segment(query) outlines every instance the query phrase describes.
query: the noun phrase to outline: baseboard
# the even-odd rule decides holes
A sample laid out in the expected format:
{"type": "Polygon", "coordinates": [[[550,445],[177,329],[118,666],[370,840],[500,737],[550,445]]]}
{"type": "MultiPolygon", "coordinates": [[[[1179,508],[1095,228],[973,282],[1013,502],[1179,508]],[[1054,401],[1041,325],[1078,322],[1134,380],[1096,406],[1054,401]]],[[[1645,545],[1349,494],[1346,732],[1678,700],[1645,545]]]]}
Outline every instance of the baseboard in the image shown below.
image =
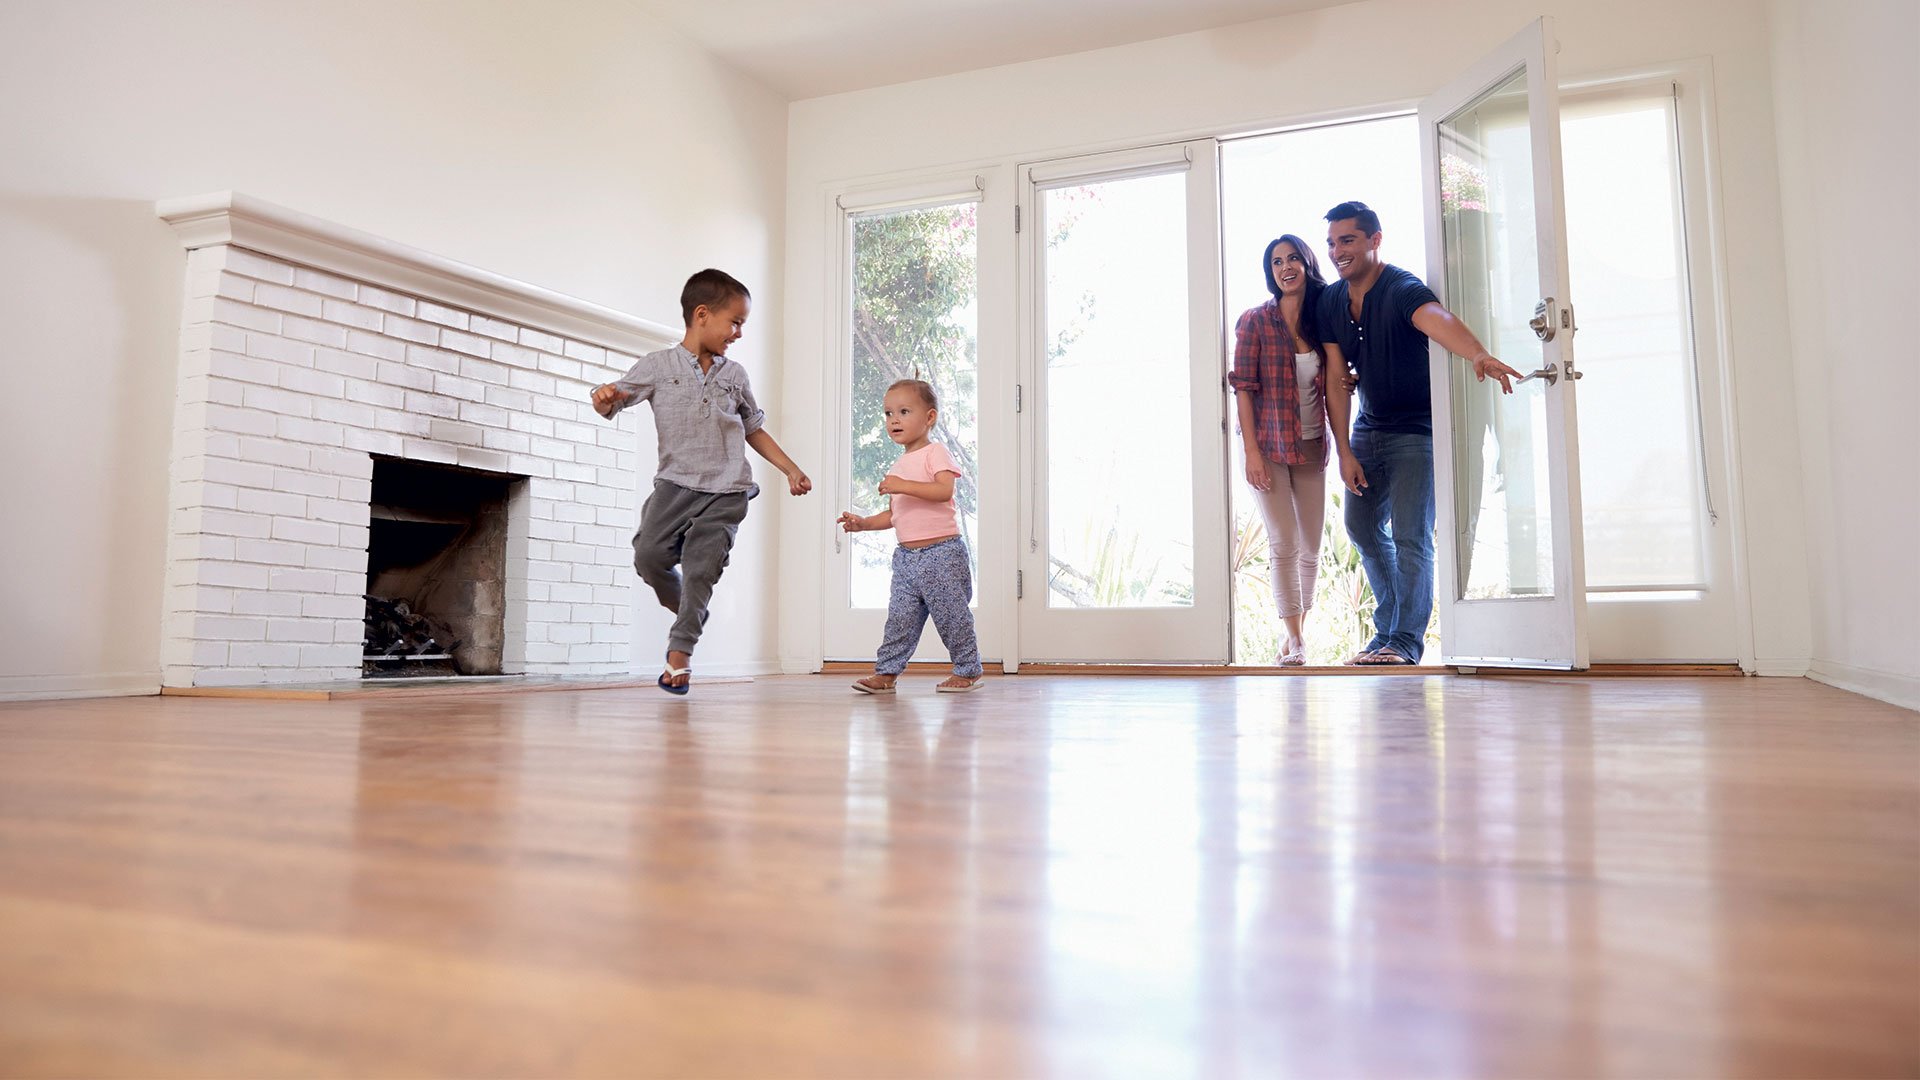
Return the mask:
{"type": "Polygon", "coordinates": [[[1920,713],[1920,677],[1847,665],[1821,660],[1814,660],[1807,677],[1819,682],[1920,713]]]}
{"type": "Polygon", "coordinates": [[[159,694],[161,684],[160,673],[156,670],[148,672],[97,675],[0,676],[0,701],[20,701],[121,696],[142,696],[159,694]]]}
{"type": "Polygon", "coordinates": [[[822,671],[822,661],[815,658],[798,658],[786,657],[777,662],[776,666],[779,673],[789,675],[812,674],[822,671]]]}
{"type": "Polygon", "coordinates": [[[783,672],[783,662],[776,660],[764,660],[725,664],[702,665],[696,655],[692,665],[695,671],[695,679],[702,676],[731,678],[736,677],[752,677],[779,674],[783,672]]]}
{"type": "Polygon", "coordinates": [[[1752,673],[1757,676],[1772,677],[1806,677],[1810,670],[1809,661],[1803,658],[1756,658],[1753,663],[1752,673]]]}
{"type": "MultiPolygon", "coordinates": [[[[449,700],[459,698],[556,692],[575,692],[617,690],[652,690],[657,673],[617,675],[569,676],[532,675],[426,678],[357,679],[301,684],[284,683],[210,687],[163,687],[162,696],[254,700],[352,701],[449,700]]],[[[752,682],[752,677],[706,675],[700,682],[704,685],[752,682]]]]}

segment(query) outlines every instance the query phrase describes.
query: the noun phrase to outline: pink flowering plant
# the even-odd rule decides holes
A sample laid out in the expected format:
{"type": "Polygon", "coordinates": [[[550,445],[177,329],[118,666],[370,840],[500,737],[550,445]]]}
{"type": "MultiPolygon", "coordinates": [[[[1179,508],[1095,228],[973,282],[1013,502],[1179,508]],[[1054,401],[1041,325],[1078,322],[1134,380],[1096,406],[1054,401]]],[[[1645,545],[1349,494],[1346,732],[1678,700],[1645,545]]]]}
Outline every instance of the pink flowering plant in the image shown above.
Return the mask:
{"type": "Polygon", "coordinates": [[[1442,155],[1440,164],[1441,186],[1441,201],[1443,210],[1486,210],[1486,175],[1482,168],[1456,155],[1448,153],[1442,155]]]}

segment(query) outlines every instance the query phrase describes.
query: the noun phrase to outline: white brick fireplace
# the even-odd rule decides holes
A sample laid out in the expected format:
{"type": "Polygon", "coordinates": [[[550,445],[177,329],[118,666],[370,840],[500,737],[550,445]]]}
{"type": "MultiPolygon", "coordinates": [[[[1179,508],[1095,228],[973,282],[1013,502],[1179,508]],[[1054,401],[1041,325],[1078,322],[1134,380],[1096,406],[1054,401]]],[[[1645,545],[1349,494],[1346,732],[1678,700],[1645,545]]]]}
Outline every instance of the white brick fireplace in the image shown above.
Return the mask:
{"type": "Polygon", "coordinates": [[[504,672],[592,675],[628,670],[633,596],[630,539],[636,516],[636,422],[607,423],[591,411],[587,389],[624,371],[635,355],[679,340],[677,331],[239,195],[229,193],[160,203],[156,211],[177,229],[188,252],[173,450],[162,664],[165,686],[201,686],[344,680],[359,678],[374,456],[455,465],[516,478],[508,511],[504,672]]]}

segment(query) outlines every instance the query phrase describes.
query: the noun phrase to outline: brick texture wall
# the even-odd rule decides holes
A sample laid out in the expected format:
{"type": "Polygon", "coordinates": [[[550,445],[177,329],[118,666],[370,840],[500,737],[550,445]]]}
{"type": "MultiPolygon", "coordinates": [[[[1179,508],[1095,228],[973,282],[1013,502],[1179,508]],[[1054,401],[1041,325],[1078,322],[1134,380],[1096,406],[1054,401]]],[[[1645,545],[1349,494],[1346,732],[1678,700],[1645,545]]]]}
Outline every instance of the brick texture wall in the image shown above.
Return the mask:
{"type": "Polygon", "coordinates": [[[632,356],[310,269],[223,244],[189,252],[172,460],[168,565],[162,651],[163,681],[168,686],[243,685],[359,678],[372,454],[457,465],[525,477],[510,508],[505,669],[508,673],[601,673],[627,670],[631,630],[631,535],[636,517],[635,420],[608,423],[592,412],[587,389],[626,370],[632,356]]]}

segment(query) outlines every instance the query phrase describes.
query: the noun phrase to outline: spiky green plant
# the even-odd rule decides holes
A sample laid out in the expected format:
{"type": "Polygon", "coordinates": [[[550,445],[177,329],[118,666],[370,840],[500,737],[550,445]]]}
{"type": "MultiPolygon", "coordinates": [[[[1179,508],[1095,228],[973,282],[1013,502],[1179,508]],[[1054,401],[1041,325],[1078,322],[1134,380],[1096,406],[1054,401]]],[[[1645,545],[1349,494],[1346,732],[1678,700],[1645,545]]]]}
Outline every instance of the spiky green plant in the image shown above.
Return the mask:
{"type": "MultiPolygon", "coordinates": [[[[1376,602],[1356,549],[1346,533],[1343,521],[1343,492],[1330,493],[1319,558],[1314,601],[1304,625],[1309,664],[1340,664],[1372,639],[1376,602]]],[[[1243,512],[1236,518],[1232,562],[1235,599],[1235,659],[1242,664],[1269,664],[1275,656],[1284,630],[1274,606],[1271,587],[1269,551],[1264,524],[1257,513],[1243,512]]],[[[1426,641],[1429,658],[1437,656],[1439,639],[1437,611],[1427,628],[1426,641]]]]}

